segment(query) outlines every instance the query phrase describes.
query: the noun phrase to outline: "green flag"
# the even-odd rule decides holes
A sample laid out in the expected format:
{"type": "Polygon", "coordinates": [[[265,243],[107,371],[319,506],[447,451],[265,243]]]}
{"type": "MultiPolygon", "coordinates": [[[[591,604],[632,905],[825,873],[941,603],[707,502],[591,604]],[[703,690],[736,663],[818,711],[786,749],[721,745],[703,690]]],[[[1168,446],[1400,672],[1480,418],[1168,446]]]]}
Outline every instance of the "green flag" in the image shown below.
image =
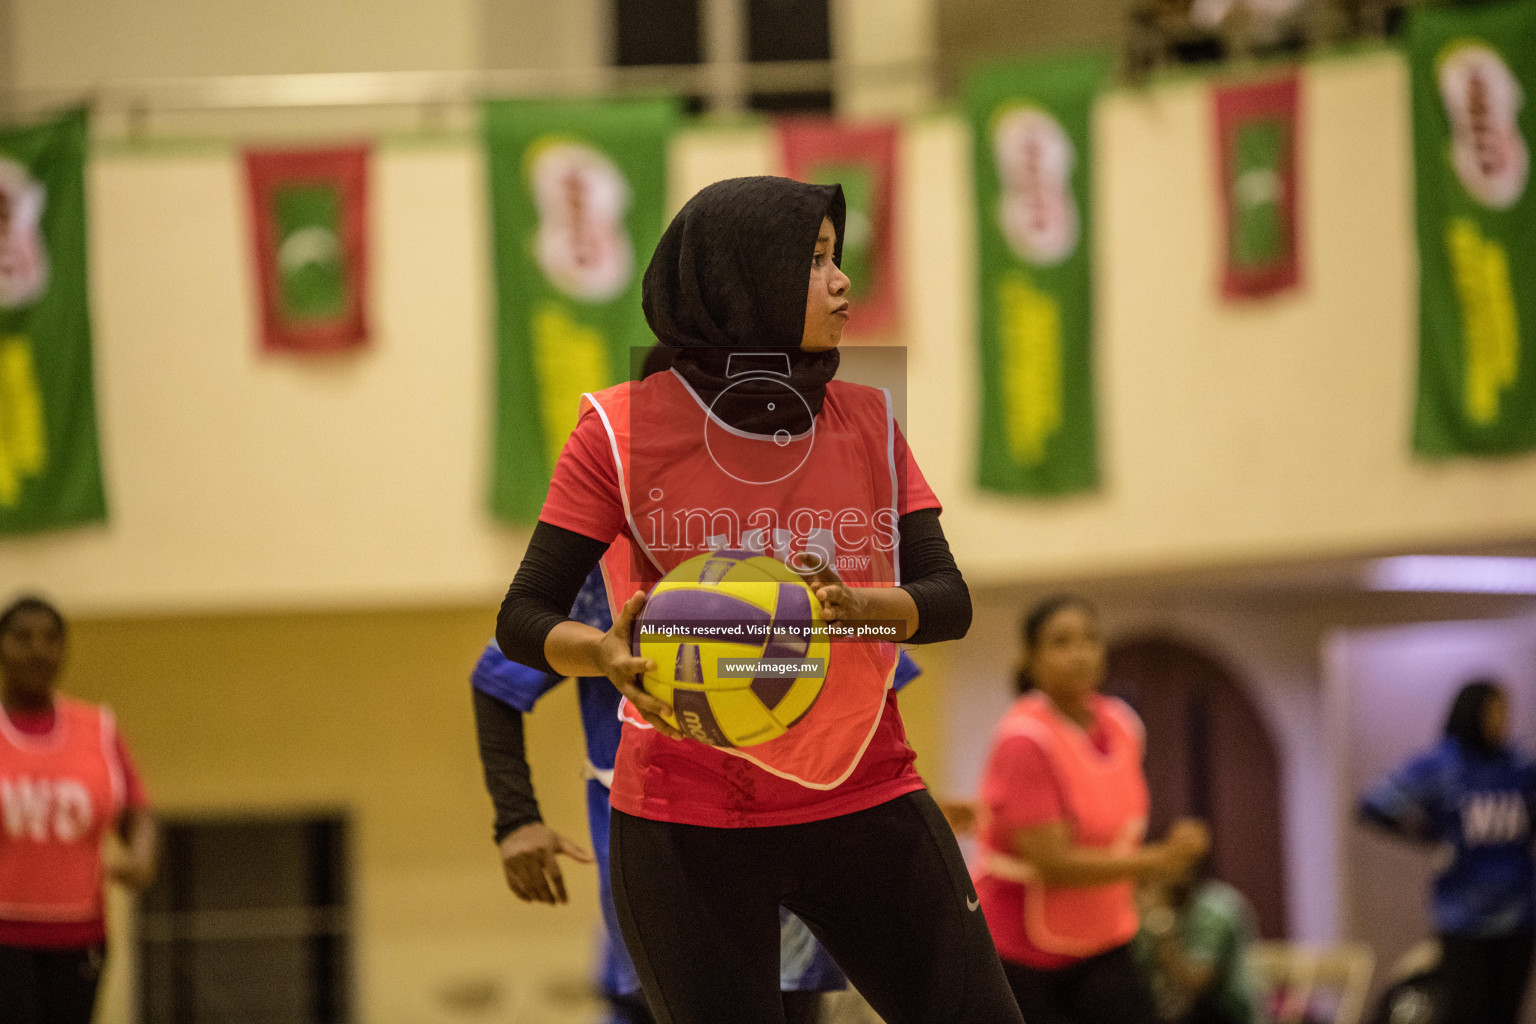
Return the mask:
{"type": "MultiPolygon", "coordinates": [[[[332,258],[295,261],[280,267],[279,290],[282,307],[295,319],[333,319],[346,311],[347,284],[341,260],[332,258]]],[[[334,238],[342,218],[342,204],[337,190],[327,186],[306,184],[277,189],[272,197],[278,237],[287,240],[305,233],[325,232],[334,238]]]]}
{"type": "Polygon", "coordinates": [[[978,482],[984,489],[1049,496],[1091,489],[1097,482],[1095,423],[1092,375],[1092,322],[1090,185],[1091,161],[1090,120],[1094,98],[1109,73],[1109,60],[1097,54],[988,67],[970,77],[966,102],[973,130],[980,262],[981,437],[978,482]]]}
{"type": "Polygon", "coordinates": [[[1225,247],[1221,279],[1222,295],[1229,299],[1271,295],[1299,284],[1298,224],[1299,216],[1299,176],[1297,172],[1297,151],[1300,78],[1293,72],[1272,80],[1221,85],[1212,90],[1218,176],[1222,192],[1225,247]]]}
{"type": "Polygon", "coordinates": [[[498,518],[530,524],[537,518],[557,455],[576,422],[580,395],[628,378],[632,350],[655,343],[641,312],[640,279],[662,231],[665,212],[666,144],[679,116],[673,101],[583,102],[492,101],[484,106],[484,126],[491,198],[497,302],[498,386],[492,508],[498,518]]]}
{"type": "Polygon", "coordinates": [[[247,151],[245,157],[264,350],[275,352],[331,352],[362,346],[367,338],[367,190],[370,150],[365,145],[339,148],[247,151]]]}
{"type": "Polygon", "coordinates": [[[105,502],[100,471],[92,370],[92,345],[87,291],[84,161],[88,130],[85,112],[74,112],[44,125],[0,131],[0,533],[32,532],[106,519],[105,502]]]}
{"type": "Polygon", "coordinates": [[[1536,123],[1530,100],[1536,92],[1536,0],[1522,0],[1470,8],[1413,9],[1408,27],[1417,183],[1417,224],[1420,259],[1420,352],[1414,447],[1424,455],[1494,455],[1536,449],[1536,348],[1527,356],[1525,343],[1536,329],[1536,199],[1529,188],[1530,143],[1536,123]]]}

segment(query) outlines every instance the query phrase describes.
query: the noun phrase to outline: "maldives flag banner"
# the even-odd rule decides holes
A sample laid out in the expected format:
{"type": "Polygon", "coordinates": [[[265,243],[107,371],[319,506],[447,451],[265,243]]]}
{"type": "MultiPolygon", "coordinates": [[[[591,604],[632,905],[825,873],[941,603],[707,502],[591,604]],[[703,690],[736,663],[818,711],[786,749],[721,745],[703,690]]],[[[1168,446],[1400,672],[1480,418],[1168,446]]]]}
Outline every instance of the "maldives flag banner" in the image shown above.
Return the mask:
{"type": "Polygon", "coordinates": [[[28,533],[105,520],[106,507],[100,467],[92,366],[92,333],[88,307],[85,171],[89,119],[81,110],[44,123],[0,131],[0,534],[28,533]]]}
{"type": "Polygon", "coordinates": [[[1416,172],[1416,217],[1420,265],[1418,381],[1414,436],[1414,450],[1425,456],[1494,456],[1536,449],[1536,349],[1526,343],[1536,329],[1536,199],[1530,187],[1530,143],[1536,136],[1536,0],[1411,10],[1407,30],[1416,172]]]}
{"type": "Polygon", "coordinates": [[[277,151],[246,151],[245,161],[263,350],[276,352],[331,352],[359,347],[367,341],[367,205],[369,149],[365,145],[321,150],[277,151]]]}
{"type": "Polygon", "coordinates": [[[1216,87],[1213,92],[1217,173],[1221,196],[1223,254],[1221,292],[1226,299],[1257,298],[1295,288],[1299,282],[1299,236],[1298,121],[1299,77],[1292,73],[1280,79],[1216,87]]]}
{"type": "Polygon", "coordinates": [[[536,522],[557,457],[578,419],[580,396],[628,378],[632,351],[656,344],[641,309],[641,278],[664,227],[667,143],[681,116],[673,100],[593,101],[488,101],[482,111],[490,197],[497,314],[497,375],[496,434],[491,503],[497,518],[526,525],[536,522]]]}
{"type": "Polygon", "coordinates": [[[777,122],[784,175],[813,184],[841,184],[847,205],[841,267],[851,280],[849,295],[852,317],[845,332],[850,340],[888,336],[898,328],[899,308],[895,213],[897,128],[894,123],[850,124],[827,119],[787,118],[777,122]]]}
{"type": "Polygon", "coordinates": [[[973,134],[973,159],[979,246],[979,338],[982,390],[978,484],[986,490],[1044,496],[1091,490],[1098,482],[1092,356],[1093,322],[1091,180],[1091,118],[1095,98],[1110,74],[1111,60],[1097,53],[987,67],[970,76],[965,97],[973,134]]]}

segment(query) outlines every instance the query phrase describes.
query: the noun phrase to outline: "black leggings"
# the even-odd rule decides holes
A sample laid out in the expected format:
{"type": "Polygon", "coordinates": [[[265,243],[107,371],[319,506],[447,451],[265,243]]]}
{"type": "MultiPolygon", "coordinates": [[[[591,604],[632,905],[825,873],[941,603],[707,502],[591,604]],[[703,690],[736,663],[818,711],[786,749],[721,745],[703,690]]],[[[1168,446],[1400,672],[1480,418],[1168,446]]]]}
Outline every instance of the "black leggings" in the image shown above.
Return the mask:
{"type": "Polygon", "coordinates": [[[652,821],[612,811],[610,871],[619,924],[650,1004],[662,1024],[781,1024],[785,1019],[778,986],[780,904],[801,917],[886,1024],[1022,1024],[953,834],[929,795],[921,790],[860,812],[806,824],[753,828],[711,828],[652,821]]]}
{"type": "Polygon", "coordinates": [[[1158,1024],[1158,1015],[1148,982],[1127,944],[1060,969],[1041,970],[1004,960],[1004,969],[1019,1006],[1029,1024],[1158,1024]]]}
{"type": "Polygon", "coordinates": [[[104,959],[104,945],[99,945],[78,949],[51,950],[22,948],[0,945],[0,1024],[90,1024],[104,959]]]}
{"type": "Polygon", "coordinates": [[[1503,937],[1478,938],[1448,934],[1441,934],[1442,1024],[1515,1024],[1527,985],[1536,938],[1530,932],[1503,937]]]}

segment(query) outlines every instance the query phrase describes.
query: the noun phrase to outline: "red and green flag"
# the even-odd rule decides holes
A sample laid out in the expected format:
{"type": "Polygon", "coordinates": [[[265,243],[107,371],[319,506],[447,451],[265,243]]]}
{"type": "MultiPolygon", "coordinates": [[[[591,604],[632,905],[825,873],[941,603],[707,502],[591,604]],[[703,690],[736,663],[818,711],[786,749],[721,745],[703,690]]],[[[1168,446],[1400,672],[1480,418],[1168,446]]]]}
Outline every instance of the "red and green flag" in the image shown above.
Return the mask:
{"type": "Polygon", "coordinates": [[[500,519],[532,524],[542,505],[556,458],[577,421],[580,396],[628,378],[633,351],[655,343],[641,310],[641,277],[664,227],[667,142],[679,119],[678,105],[670,101],[492,101],[484,104],[483,119],[494,245],[493,264],[497,302],[497,395],[492,510],[500,519]]]}
{"type": "Polygon", "coordinates": [[[326,352],[360,347],[367,339],[367,217],[368,147],[361,146],[320,150],[247,151],[245,159],[263,348],[269,351],[326,352]]]}
{"type": "Polygon", "coordinates": [[[1299,282],[1299,239],[1298,118],[1299,78],[1294,73],[1275,80],[1216,87],[1213,96],[1217,169],[1222,202],[1223,252],[1221,291],[1227,299],[1262,297],[1296,287],[1299,282]]]}
{"type": "Polygon", "coordinates": [[[106,509],[100,468],[92,367],[92,336],[89,313],[84,165],[89,126],[85,112],[74,112],[47,123],[0,131],[0,533],[35,532],[106,519],[106,509]]]}
{"type": "Polygon", "coordinates": [[[1536,449],[1536,347],[1529,343],[1536,329],[1536,200],[1530,184],[1531,140],[1536,137],[1536,0],[1521,0],[1474,6],[1412,9],[1407,34],[1411,81],[1416,182],[1416,217],[1420,263],[1418,388],[1414,436],[1415,451],[1434,458],[1455,455],[1493,456],[1536,449]]]}
{"type": "Polygon", "coordinates": [[[893,123],[849,124],[826,119],[790,118],[779,121],[778,132],[785,176],[815,184],[841,184],[847,206],[841,267],[851,280],[849,299],[852,315],[846,334],[852,339],[889,336],[898,326],[899,307],[895,215],[897,128],[893,123]]]}
{"type": "Polygon", "coordinates": [[[991,66],[978,71],[967,82],[966,101],[973,132],[979,252],[980,348],[982,391],[978,483],[987,490],[1034,495],[1057,495],[1093,489],[1098,479],[1092,348],[1093,324],[1091,173],[1091,118],[1095,98],[1110,73],[1110,61],[1099,53],[991,66]]]}

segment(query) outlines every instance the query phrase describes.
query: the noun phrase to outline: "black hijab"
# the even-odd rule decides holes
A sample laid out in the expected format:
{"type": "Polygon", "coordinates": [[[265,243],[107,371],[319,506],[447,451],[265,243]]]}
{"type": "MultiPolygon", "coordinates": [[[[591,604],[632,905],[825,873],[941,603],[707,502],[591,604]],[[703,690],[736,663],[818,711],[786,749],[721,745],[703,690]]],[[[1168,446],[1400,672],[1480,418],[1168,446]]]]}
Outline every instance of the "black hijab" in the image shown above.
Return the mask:
{"type": "Polygon", "coordinates": [[[817,415],[839,363],[838,351],[808,352],[801,350],[811,261],[823,218],[829,218],[838,232],[833,261],[841,261],[846,205],[840,185],[813,185],[775,176],[731,178],[708,186],[689,200],[664,232],[643,278],[642,303],[647,322],[662,345],[678,350],[674,367],[718,416],[735,427],[760,434],[785,429],[797,435],[810,427],[804,408],[817,415]],[[783,353],[788,359],[788,381],[757,377],[733,381],[729,358],[759,352],[783,353]],[[778,402],[776,413],[768,413],[758,392],[782,392],[786,382],[807,404],[778,402]]]}

